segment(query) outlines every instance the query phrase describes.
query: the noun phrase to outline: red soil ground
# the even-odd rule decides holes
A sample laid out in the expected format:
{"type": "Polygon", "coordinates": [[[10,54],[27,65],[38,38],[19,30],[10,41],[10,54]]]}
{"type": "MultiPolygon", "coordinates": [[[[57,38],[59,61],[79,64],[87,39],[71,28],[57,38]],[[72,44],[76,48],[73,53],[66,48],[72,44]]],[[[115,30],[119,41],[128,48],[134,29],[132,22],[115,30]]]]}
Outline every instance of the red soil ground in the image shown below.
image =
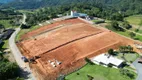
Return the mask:
{"type": "Polygon", "coordinates": [[[62,28],[59,29],[55,31],[49,32],[47,33],[49,34],[44,34],[36,37],[36,41],[35,39],[31,39],[23,41],[21,43],[24,47],[27,51],[28,50],[29,53],[28,54],[32,56],[32,55],[36,56],[34,55],[38,55],[48,52],[48,51],[61,45],[69,42],[73,40],[77,39],[90,35],[96,34],[102,32],[100,29],[94,28],[90,26],[92,25],[82,23],[78,23],[78,24],[69,25],[69,26],[62,28]]]}
{"type": "Polygon", "coordinates": [[[44,26],[40,28],[27,33],[27,34],[24,35],[20,38],[23,39],[28,38],[41,33],[42,32],[43,32],[56,27],[62,25],[70,24],[83,23],[87,23],[79,19],[67,19],[69,20],[59,21],[54,23],[46,26],[44,26]]]}
{"type": "MultiPolygon", "coordinates": [[[[132,45],[134,42],[131,40],[120,36],[111,31],[99,28],[97,28],[79,19],[71,19],[69,20],[61,21],[38,29],[28,33],[25,35],[23,35],[23,37],[27,37],[36,35],[42,33],[43,30],[51,29],[52,28],[62,24],[72,23],[72,24],[64,26],[55,30],[47,32],[37,36],[32,39],[25,40],[19,43],[20,48],[24,55],[28,57],[39,55],[41,56],[41,58],[37,60],[37,64],[34,64],[33,69],[38,68],[39,72],[42,72],[45,76],[49,76],[49,74],[53,74],[52,75],[55,73],[58,74],[63,73],[61,74],[65,74],[74,70],[77,68],[81,67],[81,66],[86,63],[82,60],[86,57],[92,57],[103,53],[107,51],[108,49],[113,48],[117,48],[121,45],[132,45]],[[53,67],[49,61],[53,62],[57,61],[56,60],[61,62],[61,65],[57,65],[56,63],[56,67],[53,67]]],[[[53,79],[48,79],[51,80],[56,78],[51,78],[53,79]]]]}

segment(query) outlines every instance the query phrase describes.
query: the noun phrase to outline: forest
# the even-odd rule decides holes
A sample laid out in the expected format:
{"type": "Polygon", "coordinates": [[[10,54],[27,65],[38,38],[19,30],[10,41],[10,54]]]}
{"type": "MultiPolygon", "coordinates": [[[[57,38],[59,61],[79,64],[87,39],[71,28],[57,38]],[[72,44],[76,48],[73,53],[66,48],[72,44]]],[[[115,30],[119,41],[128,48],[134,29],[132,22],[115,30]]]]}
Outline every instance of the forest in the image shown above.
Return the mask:
{"type": "Polygon", "coordinates": [[[56,18],[58,14],[62,14],[65,15],[71,11],[72,10],[76,10],[76,11],[88,14],[90,16],[94,16],[110,20],[113,20],[122,21],[124,17],[125,17],[138,14],[142,14],[142,1],[140,0],[13,0],[13,2],[11,2],[4,4],[0,6],[1,9],[6,9],[23,10],[32,10],[33,12],[34,13],[29,13],[28,16],[27,20],[26,20],[29,26],[31,26],[36,25],[36,24],[41,22],[47,20],[54,18],[56,18]]]}
{"type": "Polygon", "coordinates": [[[75,3],[75,4],[73,3],[69,5],[60,5],[52,7],[48,7],[40,8],[37,10],[33,10],[33,13],[30,13],[26,15],[28,16],[27,20],[26,20],[29,26],[36,25],[36,24],[49,19],[56,18],[58,14],[66,15],[67,13],[69,14],[71,10],[76,10],[76,11],[88,14],[89,16],[93,16],[98,17],[109,20],[112,20],[123,21],[123,18],[131,15],[137,14],[141,14],[141,9],[137,9],[139,10],[135,9],[130,10],[128,9],[129,10],[122,9],[120,12],[120,9],[113,7],[105,7],[105,4],[104,6],[99,3],[82,2],[81,2],[79,3],[75,3]]]}

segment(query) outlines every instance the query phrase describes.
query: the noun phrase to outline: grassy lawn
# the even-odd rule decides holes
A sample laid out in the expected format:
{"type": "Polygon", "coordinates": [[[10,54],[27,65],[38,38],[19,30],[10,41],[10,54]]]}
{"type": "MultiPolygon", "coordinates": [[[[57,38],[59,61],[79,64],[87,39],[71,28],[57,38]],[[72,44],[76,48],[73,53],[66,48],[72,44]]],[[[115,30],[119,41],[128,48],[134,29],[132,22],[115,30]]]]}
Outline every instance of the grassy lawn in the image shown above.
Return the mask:
{"type": "Polygon", "coordinates": [[[29,29],[22,29],[16,36],[16,41],[20,40],[20,37],[29,31],[27,30],[29,29]]]}
{"type": "Polygon", "coordinates": [[[121,31],[114,31],[117,33],[127,37],[131,37],[130,36],[128,31],[123,32],[121,31]]]}
{"type": "Polygon", "coordinates": [[[92,21],[97,24],[100,23],[104,23],[104,21],[103,20],[95,19],[93,20],[92,21]]]}
{"type": "Polygon", "coordinates": [[[7,39],[6,41],[5,39],[4,44],[2,48],[8,48],[9,44],[7,39]]]}
{"type": "Polygon", "coordinates": [[[124,19],[126,20],[131,24],[138,25],[142,25],[142,15],[132,15],[134,16],[130,16],[124,19]]]}
{"type": "Polygon", "coordinates": [[[16,39],[16,41],[20,40],[20,37],[26,33],[36,29],[40,27],[38,26],[32,26],[31,28],[27,29],[21,29],[21,31],[17,34],[16,39]]]}
{"type": "MultiPolygon", "coordinates": [[[[127,31],[123,31],[125,32],[119,31],[117,31],[112,28],[113,27],[107,26],[106,27],[106,28],[115,32],[121,35],[131,38],[129,34],[131,32],[127,31]]],[[[142,41],[142,36],[137,34],[134,38],[140,41],[142,41]]],[[[140,30],[141,31],[142,33],[142,30],[140,30]]]]}
{"type": "MultiPolygon", "coordinates": [[[[130,78],[126,76],[121,74],[119,70],[119,69],[105,67],[98,65],[93,65],[87,64],[87,65],[78,71],[75,72],[67,76],[66,76],[65,80],[89,80],[87,76],[88,75],[92,75],[90,76],[94,77],[94,80],[136,80],[134,79],[130,79],[130,78]],[[79,73],[79,75],[76,74],[79,73]]],[[[130,73],[133,73],[135,76],[136,78],[136,74],[132,72],[130,73]]]]}
{"type": "MultiPolygon", "coordinates": [[[[125,58],[129,63],[134,61],[140,56],[136,53],[125,53],[124,58],[125,56],[125,58]]],[[[120,59],[123,59],[122,56],[123,58],[123,54],[121,53],[119,53],[117,57],[120,59]]]]}
{"type": "Polygon", "coordinates": [[[6,29],[7,28],[15,28],[17,26],[12,26],[10,23],[11,20],[0,20],[0,24],[4,25],[6,29]]]}
{"type": "Polygon", "coordinates": [[[138,38],[139,41],[142,41],[142,36],[140,35],[136,35],[135,39],[136,38],[138,38]]]}
{"type": "Polygon", "coordinates": [[[94,19],[93,22],[97,22],[101,20],[94,19]]]}
{"type": "Polygon", "coordinates": [[[142,30],[140,30],[137,32],[142,34],[142,30]]]}

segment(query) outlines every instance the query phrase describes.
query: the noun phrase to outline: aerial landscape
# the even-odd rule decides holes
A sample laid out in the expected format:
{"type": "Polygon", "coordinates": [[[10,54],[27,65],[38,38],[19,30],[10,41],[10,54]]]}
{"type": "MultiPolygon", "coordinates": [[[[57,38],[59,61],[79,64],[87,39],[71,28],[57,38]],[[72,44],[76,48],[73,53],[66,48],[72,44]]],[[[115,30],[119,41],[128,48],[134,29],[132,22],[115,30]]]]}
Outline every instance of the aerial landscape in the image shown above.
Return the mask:
{"type": "Polygon", "coordinates": [[[0,80],[142,80],[142,4],[142,0],[0,0],[0,80]]]}

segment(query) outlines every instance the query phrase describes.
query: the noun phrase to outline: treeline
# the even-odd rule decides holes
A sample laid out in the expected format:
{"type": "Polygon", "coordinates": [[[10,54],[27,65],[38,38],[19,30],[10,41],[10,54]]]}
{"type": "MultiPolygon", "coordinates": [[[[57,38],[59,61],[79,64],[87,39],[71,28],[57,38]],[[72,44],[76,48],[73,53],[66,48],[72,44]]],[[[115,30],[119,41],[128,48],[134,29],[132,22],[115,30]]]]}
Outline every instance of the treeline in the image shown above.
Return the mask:
{"type": "MultiPolygon", "coordinates": [[[[57,0],[49,1],[51,0],[45,1],[47,0],[42,0],[38,3],[46,2],[44,3],[48,5],[46,6],[51,6],[52,7],[47,7],[38,9],[38,12],[36,9],[33,13],[26,15],[28,16],[27,20],[26,20],[29,26],[32,26],[37,24],[43,21],[54,18],[59,17],[56,15],[61,14],[66,15],[68,13],[69,15],[71,10],[76,10],[76,11],[88,14],[89,16],[93,16],[102,18],[110,20],[123,21],[123,18],[128,16],[138,14],[142,14],[142,1],[140,0],[72,0],[72,2],[68,2],[71,0],[65,0],[59,1],[61,0],[57,0]],[[47,3],[47,2],[52,3],[49,5],[47,3]],[[65,5],[60,5],[63,4],[65,5]],[[75,3],[76,2],[78,3],[75,3]]],[[[36,0],[32,2],[37,2],[40,0],[36,0]]],[[[37,6],[36,4],[34,7],[37,6]]],[[[43,5],[40,6],[43,7],[43,5]]],[[[27,6],[29,6],[28,4],[27,6]]]]}
{"type": "Polygon", "coordinates": [[[16,16],[19,15],[23,15],[21,13],[17,12],[13,9],[9,8],[11,9],[0,9],[0,20],[11,19],[12,19],[16,16]]]}
{"type": "Polygon", "coordinates": [[[94,3],[89,3],[89,2],[87,3],[81,3],[66,5],[51,7],[41,8],[37,10],[32,13],[28,13],[27,15],[27,19],[26,21],[29,26],[31,26],[36,25],[36,24],[41,22],[47,20],[58,17],[57,15],[60,14],[65,15],[70,14],[71,9],[72,10],[76,10],[76,11],[88,14],[90,16],[94,16],[102,18],[111,20],[115,20],[122,21],[123,19],[124,16],[125,18],[125,14],[122,14],[117,11],[114,9],[108,9],[104,8],[98,4],[94,3]]]}
{"type": "Polygon", "coordinates": [[[21,0],[23,1],[19,0],[12,0],[14,1],[7,4],[2,5],[1,8],[7,8],[12,7],[16,9],[35,9],[43,7],[50,7],[54,6],[65,5],[76,4],[84,2],[85,3],[99,4],[101,6],[105,8],[110,8],[110,9],[112,8],[117,10],[118,11],[123,12],[127,12],[127,14],[132,15],[130,14],[135,14],[142,13],[142,1],[140,0],[21,0]]]}

